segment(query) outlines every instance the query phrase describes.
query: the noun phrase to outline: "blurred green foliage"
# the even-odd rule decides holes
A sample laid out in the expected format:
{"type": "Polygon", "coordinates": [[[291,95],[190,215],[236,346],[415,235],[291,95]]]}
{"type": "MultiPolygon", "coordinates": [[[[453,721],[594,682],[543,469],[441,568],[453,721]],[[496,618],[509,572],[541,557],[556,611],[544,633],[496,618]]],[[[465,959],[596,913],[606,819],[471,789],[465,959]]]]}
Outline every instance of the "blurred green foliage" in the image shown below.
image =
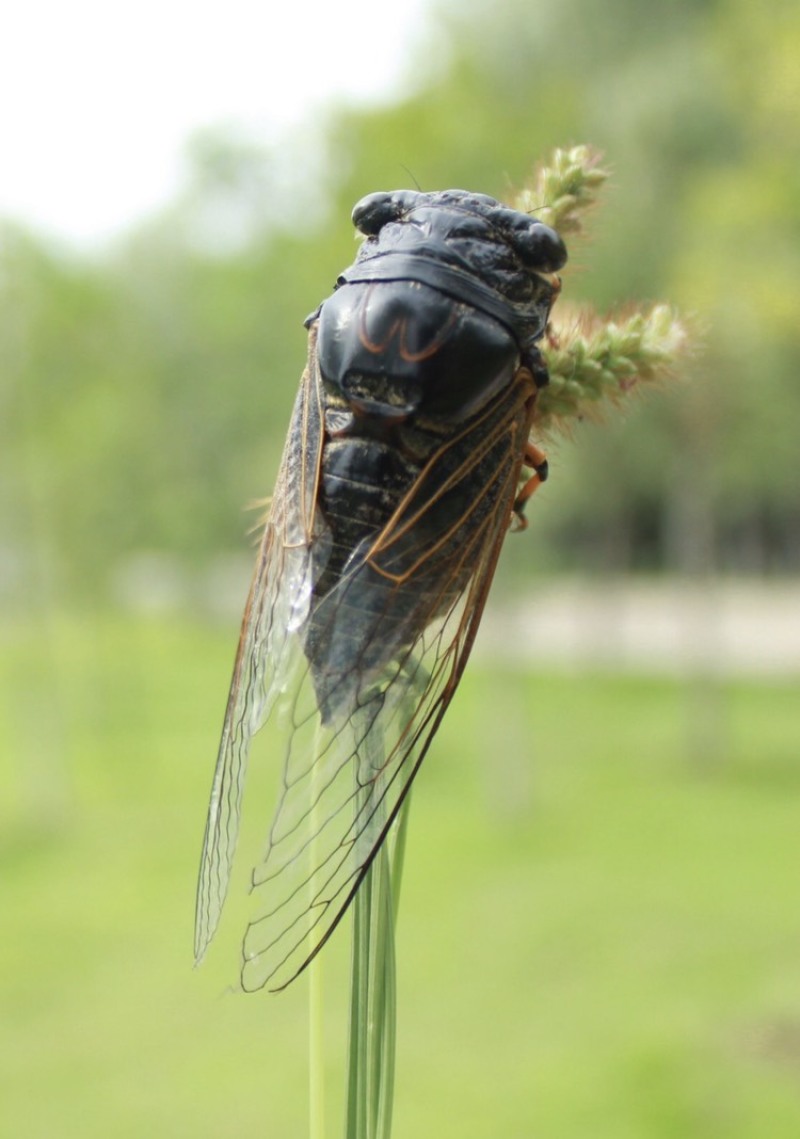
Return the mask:
{"type": "MultiPolygon", "coordinates": [[[[491,1135],[591,1139],[794,1139],[800,1131],[800,911],[795,903],[800,713],[795,684],[725,683],[718,694],[727,709],[727,732],[717,766],[703,767],[690,760],[691,700],[683,681],[486,670],[475,660],[416,783],[399,926],[400,1021],[395,1134],[483,1139],[491,1135]]],[[[189,622],[104,619],[55,621],[45,635],[20,625],[6,629],[0,649],[0,847],[3,929],[0,950],[0,1132],[16,1139],[297,1136],[307,1133],[306,980],[275,997],[233,995],[250,860],[246,848],[219,937],[200,971],[191,971],[193,888],[231,636],[189,622]],[[35,691],[49,699],[32,715],[35,691]]],[[[324,953],[329,1134],[337,1134],[342,1116],[349,937],[343,927],[324,953]]],[[[263,840],[279,775],[275,756],[248,788],[243,842],[263,840]]]]}
{"type": "Polygon", "coordinates": [[[789,0],[758,8],[744,0],[682,0],[667,7],[634,0],[463,0],[440,5],[405,100],[375,109],[334,109],[307,149],[264,150],[233,133],[212,130],[192,141],[187,189],[174,204],[103,255],[71,255],[8,223],[0,238],[0,586],[30,586],[45,565],[50,588],[67,593],[100,586],[121,557],[136,550],[169,550],[189,560],[241,546],[243,503],[270,490],[305,351],[302,320],[327,294],[354,251],[348,211],[361,194],[415,180],[424,188],[459,185],[507,196],[525,180],[535,159],[557,145],[584,140],[604,150],[615,175],[593,235],[573,248],[563,295],[607,309],[665,297],[695,320],[703,350],[687,367],[688,380],[634,407],[625,422],[584,428],[552,450],[553,487],[540,499],[534,564],[691,569],[714,563],[730,569],[796,569],[800,564],[800,513],[796,491],[796,426],[800,418],[800,100],[800,12],[789,0]]]}

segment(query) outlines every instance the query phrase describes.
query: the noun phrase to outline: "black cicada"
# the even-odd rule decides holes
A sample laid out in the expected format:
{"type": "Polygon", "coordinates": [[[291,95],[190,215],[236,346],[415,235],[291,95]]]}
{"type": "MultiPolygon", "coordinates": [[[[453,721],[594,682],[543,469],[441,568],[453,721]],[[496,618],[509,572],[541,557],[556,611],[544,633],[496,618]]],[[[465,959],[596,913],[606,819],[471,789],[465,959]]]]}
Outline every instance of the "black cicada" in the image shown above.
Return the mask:
{"type": "Polygon", "coordinates": [[[218,924],[234,858],[250,740],[277,706],[289,732],[280,796],[266,852],[251,878],[258,908],[244,939],[243,987],[280,989],[296,977],[331,934],[357,890],[404,799],[462,675],[477,630],[504,536],[546,470],[543,454],[528,441],[537,393],[549,378],[537,344],[544,334],[567,254],[556,231],[484,195],[453,190],[433,193],[406,191],[370,194],[356,205],[352,220],[365,239],[354,264],[339,277],[334,292],[308,320],[308,354],[243,622],[211,797],[198,889],[195,949],[201,959],[218,924]]]}

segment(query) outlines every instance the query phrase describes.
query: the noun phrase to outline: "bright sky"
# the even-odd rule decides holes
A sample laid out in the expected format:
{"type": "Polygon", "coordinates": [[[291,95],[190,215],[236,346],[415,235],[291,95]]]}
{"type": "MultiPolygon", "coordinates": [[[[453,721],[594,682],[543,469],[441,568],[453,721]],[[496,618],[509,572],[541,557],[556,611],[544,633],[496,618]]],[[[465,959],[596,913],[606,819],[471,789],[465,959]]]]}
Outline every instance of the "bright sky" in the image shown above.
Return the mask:
{"type": "Polygon", "coordinates": [[[267,141],[300,124],[338,95],[365,100],[389,94],[398,87],[410,49],[421,40],[422,13],[428,0],[405,0],[398,4],[377,0],[226,0],[212,4],[196,0],[143,0],[123,5],[110,0],[16,0],[3,15],[0,45],[0,214],[18,217],[44,230],[80,243],[101,240],[167,199],[179,183],[181,144],[194,129],[228,121],[244,122],[267,141]]]}

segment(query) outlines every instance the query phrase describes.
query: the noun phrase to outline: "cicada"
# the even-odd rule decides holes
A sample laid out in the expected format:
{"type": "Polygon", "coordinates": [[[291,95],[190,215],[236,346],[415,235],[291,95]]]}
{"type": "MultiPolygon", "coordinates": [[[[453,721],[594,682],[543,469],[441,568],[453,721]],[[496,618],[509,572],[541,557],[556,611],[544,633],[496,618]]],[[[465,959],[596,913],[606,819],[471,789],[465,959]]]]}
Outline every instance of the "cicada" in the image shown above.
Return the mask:
{"type": "Polygon", "coordinates": [[[242,984],[246,989],[286,987],[318,952],[343,917],[394,820],[456,690],[473,644],[505,535],[547,470],[544,455],[530,440],[537,393],[549,378],[540,347],[567,253],[555,230],[485,195],[453,190],[374,193],[357,202],[351,218],[364,238],[354,264],[342,273],[331,296],[308,318],[308,354],[247,601],[209,806],[197,896],[195,952],[201,960],[219,922],[235,855],[250,741],[274,712],[286,736],[278,803],[263,858],[251,874],[256,909],[243,940],[242,984]]]}

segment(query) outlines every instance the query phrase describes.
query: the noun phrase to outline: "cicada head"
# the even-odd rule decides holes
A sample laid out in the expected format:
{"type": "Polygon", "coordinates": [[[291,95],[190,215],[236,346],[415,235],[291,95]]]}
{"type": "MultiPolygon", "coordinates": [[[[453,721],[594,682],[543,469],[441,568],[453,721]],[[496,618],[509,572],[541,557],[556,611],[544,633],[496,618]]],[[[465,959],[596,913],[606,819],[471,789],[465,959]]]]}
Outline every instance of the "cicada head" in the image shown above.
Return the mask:
{"type": "MultiPolygon", "coordinates": [[[[505,323],[512,328],[525,358],[530,358],[535,344],[544,332],[549,312],[560,285],[555,275],[567,261],[566,247],[556,231],[532,216],[510,208],[487,195],[456,189],[429,193],[409,190],[373,193],[359,200],[352,213],[353,222],[366,239],[353,269],[358,270],[369,264],[369,276],[385,279],[414,279],[435,284],[432,266],[444,266],[440,276],[444,292],[445,270],[455,270],[460,280],[472,282],[460,292],[450,276],[448,286],[451,295],[474,304],[475,289],[482,290],[486,300],[484,311],[494,316],[503,309],[505,323]]],[[[341,280],[359,279],[350,270],[341,280]]]]}

